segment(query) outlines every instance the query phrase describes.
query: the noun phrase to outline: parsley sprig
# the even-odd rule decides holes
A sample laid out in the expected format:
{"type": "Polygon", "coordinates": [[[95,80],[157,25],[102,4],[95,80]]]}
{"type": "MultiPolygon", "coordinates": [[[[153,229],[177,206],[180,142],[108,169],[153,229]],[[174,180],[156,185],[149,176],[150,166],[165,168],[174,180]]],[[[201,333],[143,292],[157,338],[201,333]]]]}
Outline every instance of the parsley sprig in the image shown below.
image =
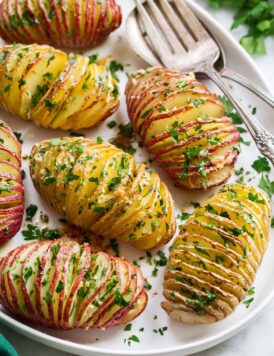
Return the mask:
{"type": "Polygon", "coordinates": [[[237,9],[231,28],[232,30],[237,28],[242,25],[247,26],[248,32],[240,40],[241,45],[246,49],[246,51],[252,54],[260,54],[262,55],[266,53],[265,42],[266,37],[274,35],[274,7],[271,0],[208,0],[212,7],[217,9],[225,7],[237,9]]]}

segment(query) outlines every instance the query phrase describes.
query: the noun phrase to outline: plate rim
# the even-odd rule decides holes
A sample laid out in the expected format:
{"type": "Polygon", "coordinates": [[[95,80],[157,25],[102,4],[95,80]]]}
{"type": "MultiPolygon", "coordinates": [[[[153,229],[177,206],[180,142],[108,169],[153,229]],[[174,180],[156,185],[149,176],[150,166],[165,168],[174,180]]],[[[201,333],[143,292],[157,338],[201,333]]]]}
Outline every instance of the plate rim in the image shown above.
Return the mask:
{"type": "MultiPolygon", "coordinates": [[[[182,352],[186,355],[205,350],[214,346],[228,339],[247,326],[264,310],[274,297],[274,287],[269,293],[265,300],[255,307],[253,311],[240,321],[220,332],[216,334],[199,341],[195,341],[186,345],[170,347],[162,349],[142,350],[112,350],[83,345],[70,341],[55,337],[28,325],[24,324],[5,313],[0,310],[0,319],[5,325],[19,333],[24,335],[31,339],[59,350],[77,354],[82,351],[91,355],[138,355],[142,356],[149,355],[162,355],[170,353],[182,352]]],[[[192,0],[186,0],[198,16],[204,18],[218,30],[222,38],[229,41],[257,75],[255,81],[260,80],[259,84],[272,93],[271,89],[262,73],[250,55],[244,51],[244,50],[234,37],[224,28],[219,23],[208,11],[192,0]]]]}

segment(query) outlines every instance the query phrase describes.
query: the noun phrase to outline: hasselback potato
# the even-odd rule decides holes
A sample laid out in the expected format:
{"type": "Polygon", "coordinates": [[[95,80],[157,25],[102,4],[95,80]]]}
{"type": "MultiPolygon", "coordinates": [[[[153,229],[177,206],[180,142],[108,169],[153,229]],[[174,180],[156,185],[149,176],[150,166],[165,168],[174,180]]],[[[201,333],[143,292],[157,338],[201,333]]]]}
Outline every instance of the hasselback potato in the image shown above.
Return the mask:
{"type": "Polygon", "coordinates": [[[224,107],[215,94],[211,93],[205,85],[197,81],[193,74],[187,75],[162,68],[152,68],[145,71],[141,70],[129,78],[126,90],[128,113],[135,130],[141,137],[145,146],[152,156],[162,168],[174,181],[177,186],[198,189],[204,189],[224,183],[232,174],[239,150],[239,133],[235,126],[231,124],[231,118],[224,117],[225,113],[224,107]]]}
{"type": "Polygon", "coordinates": [[[58,329],[89,328],[105,328],[126,323],[138,316],[146,307],[148,297],[144,287],[144,278],[140,270],[130,263],[120,258],[111,256],[103,252],[92,253],[88,245],[80,245],[76,242],[59,239],[54,241],[33,242],[18,247],[2,258],[0,264],[0,303],[14,315],[25,320],[44,326],[58,329]]]}
{"type": "Polygon", "coordinates": [[[21,176],[21,145],[12,131],[4,121],[0,120],[0,243],[3,243],[12,238],[18,231],[21,225],[24,212],[24,188],[21,176]]]}
{"type": "Polygon", "coordinates": [[[254,280],[256,272],[262,260],[269,241],[270,219],[270,201],[268,195],[259,189],[241,184],[231,184],[225,186],[213,197],[205,202],[188,218],[173,245],[164,278],[164,294],[166,301],[162,302],[162,307],[172,318],[186,323],[212,323],[220,320],[232,313],[242,299],[246,296],[249,289],[254,280]]]}
{"type": "Polygon", "coordinates": [[[14,45],[0,47],[0,106],[9,112],[18,116],[25,120],[32,120],[36,125],[48,128],[60,128],[66,130],[75,130],[93,126],[110,115],[117,110],[119,104],[117,83],[105,66],[92,63],[88,57],[65,53],[48,46],[28,45],[14,45]]]}
{"type": "Polygon", "coordinates": [[[31,177],[37,190],[47,202],[70,222],[79,227],[89,230],[102,237],[115,238],[126,241],[141,249],[149,249],[167,243],[175,232],[175,227],[172,198],[167,188],[156,173],[149,172],[143,163],[137,167],[134,158],[130,155],[110,144],[83,138],[63,138],[42,141],[34,146],[31,153],[30,166],[31,177]]]}
{"type": "Polygon", "coordinates": [[[115,0],[106,0],[102,1],[92,0],[74,0],[70,1],[66,0],[22,0],[18,1],[10,0],[3,0],[0,5],[0,36],[5,40],[12,43],[17,42],[26,44],[35,43],[74,48],[81,48],[93,46],[100,42],[113,31],[121,25],[121,9],[115,0]]]}

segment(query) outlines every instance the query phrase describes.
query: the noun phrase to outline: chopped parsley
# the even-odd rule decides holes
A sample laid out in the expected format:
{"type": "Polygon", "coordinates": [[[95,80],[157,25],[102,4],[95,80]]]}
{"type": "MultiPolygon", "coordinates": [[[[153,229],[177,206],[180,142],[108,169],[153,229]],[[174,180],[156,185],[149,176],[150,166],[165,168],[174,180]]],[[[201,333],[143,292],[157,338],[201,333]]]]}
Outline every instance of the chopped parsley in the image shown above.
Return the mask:
{"type": "Polygon", "coordinates": [[[133,324],[128,324],[124,327],[124,331],[131,331],[132,325],[133,324]]]}
{"type": "Polygon", "coordinates": [[[262,176],[259,183],[259,188],[263,189],[269,196],[270,198],[274,192],[274,181],[271,182],[268,176],[269,175],[262,175],[262,176]]]}
{"type": "Polygon", "coordinates": [[[232,31],[240,26],[245,26],[247,33],[240,39],[240,43],[246,51],[252,54],[266,54],[265,43],[265,39],[269,36],[273,36],[274,32],[273,11],[273,2],[270,0],[263,0],[265,1],[256,0],[252,1],[248,0],[243,0],[239,1],[235,0],[208,0],[211,6],[216,9],[227,7],[235,9],[236,13],[231,27],[232,31]]]}
{"type": "Polygon", "coordinates": [[[257,171],[256,172],[260,173],[265,172],[269,172],[271,169],[269,162],[266,157],[260,157],[252,163],[252,168],[257,171]]]}
{"type": "Polygon", "coordinates": [[[114,60],[110,62],[109,69],[111,73],[113,78],[119,82],[119,79],[116,73],[119,71],[123,71],[124,70],[124,66],[120,63],[118,63],[118,62],[114,60]]]}
{"type": "Polygon", "coordinates": [[[103,140],[99,135],[96,140],[97,144],[102,144],[103,142],[103,140]]]}
{"type": "Polygon", "coordinates": [[[26,219],[27,221],[31,221],[34,216],[36,213],[38,209],[38,207],[36,205],[32,204],[30,204],[26,209],[26,219]]]}
{"type": "Polygon", "coordinates": [[[30,267],[32,266],[28,267],[25,269],[24,269],[23,273],[25,282],[27,282],[29,278],[33,273],[32,267],[30,267]]]}
{"type": "Polygon", "coordinates": [[[38,226],[30,224],[27,225],[27,230],[22,230],[22,235],[24,236],[24,240],[28,241],[33,240],[37,240],[41,241],[48,240],[53,240],[57,239],[61,237],[61,233],[57,229],[53,229],[43,228],[41,231],[38,226]]]}
{"type": "Polygon", "coordinates": [[[141,116],[142,119],[146,118],[151,112],[153,109],[149,109],[145,111],[144,111],[142,115],[141,116]]]}
{"type": "Polygon", "coordinates": [[[50,111],[51,109],[56,107],[58,103],[55,101],[53,102],[46,98],[45,99],[45,103],[46,109],[47,107],[50,111]]]}
{"type": "Polygon", "coordinates": [[[56,177],[52,176],[45,176],[44,179],[43,183],[45,186],[49,186],[49,185],[57,183],[56,182],[56,177]]]}
{"type": "Polygon", "coordinates": [[[63,289],[64,291],[64,282],[63,284],[62,280],[59,280],[58,284],[55,290],[57,294],[58,293],[60,293],[63,289]]]}
{"type": "Polygon", "coordinates": [[[89,58],[89,64],[92,64],[97,63],[98,57],[100,55],[96,54],[92,54],[94,55],[91,55],[87,58],[89,58]]]}
{"type": "Polygon", "coordinates": [[[122,307],[126,307],[129,306],[130,302],[125,300],[119,289],[116,289],[115,294],[115,296],[114,303],[122,307]]]}

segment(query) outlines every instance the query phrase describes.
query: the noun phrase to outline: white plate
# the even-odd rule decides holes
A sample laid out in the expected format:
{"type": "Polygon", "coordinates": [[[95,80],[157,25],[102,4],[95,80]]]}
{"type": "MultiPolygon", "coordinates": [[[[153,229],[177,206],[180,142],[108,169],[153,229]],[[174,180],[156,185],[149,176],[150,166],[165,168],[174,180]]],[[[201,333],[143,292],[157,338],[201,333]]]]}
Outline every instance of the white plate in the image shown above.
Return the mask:
{"type": "MultiPolygon", "coordinates": [[[[230,337],[252,321],[267,305],[274,295],[273,283],[268,282],[273,279],[274,269],[274,251],[272,241],[255,280],[255,300],[247,310],[244,305],[240,305],[234,313],[225,320],[213,325],[194,326],[181,324],[170,320],[160,306],[162,299],[162,284],[164,268],[160,268],[158,278],[151,277],[152,268],[145,260],[139,261],[145,274],[148,278],[152,285],[148,307],[143,314],[132,323],[132,330],[128,332],[124,331],[122,327],[118,327],[104,331],[93,330],[57,331],[27,325],[14,319],[1,308],[0,315],[1,322],[18,332],[35,340],[58,349],[81,355],[184,355],[203,350],[217,344],[230,337]],[[130,347],[124,340],[134,334],[139,337],[140,343],[132,342],[130,347]],[[165,326],[169,327],[164,336],[154,333],[152,329],[158,329],[165,326]],[[144,333],[138,330],[144,326],[144,333]]],[[[222,29],[219,24],[203,10],[193,3],[193,8],[214,34],[219,38],[228,54],[228,61],[230,66],[267,88],[266,84],[251,60],[231,36],[222,29]]],[[[133,53],[124,39],[123,26],[99,48],[92,52],[98,52],[102,55],[112,53],[116,60],[126,65],[132,64],[124,69],[129,72],[141,68],[145,68],[146,64],[133,53]]],[[[31,123],[27,123],[1,112],[1,118],[5,118],[14,130],[22,132],[24,142],[23,153],[28,154],[33,144],[39,140],[65,135],[62,131],[39,129],[31,123]]],[[[175,199],[177,213],[184,207],[191,209],[190,201],[202,201],[217,190],[213,189],[205,193],[197,192],[188,192],[174,188],[172,184],[157,167],[153,166],[158,172],[169,187],[175,199]]],[[[50,225],[57,228],[60,224],[57,215],[43,202],[33,188],[28,172],[28,163],[26,159],[23,164],[27,175],[25,180],[26,206],[32,203],[38,205],[40,210],[50,215],[50,225]]],[[[99,135],[107,140],[116,134],[115,129],[109,129],[106,123],[114,119],[121,123],[127,123],[125,102],[122,95],[120,110],[114,116],[94,130],[85,130],[85,136],[95,138],[99,135]]],[[[250,146],[242,145],[242,151],[237,164],[237,168],[243,167],[252,173],[248,177],[252,178],[250,185],[257,185],[259,177],[251,167],[252,162],[257,158],[258,152],[253,142],[250,146]]],[[[234,87],[236,91],[245,103],[257,107],[258,118],[272,131],[271,112],[245,90],[234,87]]],[[[142,252],[123,244],[121,247],[122,255],[132,260],[146,255],[142,252]]],[[[1,248],[1,255],[24,242],[23,237],[19,234],[1,248]]],[[[123,6],[124,20],[133,7],[134,0],[122,0],[123,6]]],[[[147,159],[146,151],[139,149],[135,155],[138,161],[143,161],[147,159]]],[[[121,93],[123,93],[126,77],[125,72],[121,76],[121,93]]],[[[244,133],[244,140],[250,140],[248,135],[244,133]]],[[[168,252],[168,246],[162,250],[168,252]]]]}

